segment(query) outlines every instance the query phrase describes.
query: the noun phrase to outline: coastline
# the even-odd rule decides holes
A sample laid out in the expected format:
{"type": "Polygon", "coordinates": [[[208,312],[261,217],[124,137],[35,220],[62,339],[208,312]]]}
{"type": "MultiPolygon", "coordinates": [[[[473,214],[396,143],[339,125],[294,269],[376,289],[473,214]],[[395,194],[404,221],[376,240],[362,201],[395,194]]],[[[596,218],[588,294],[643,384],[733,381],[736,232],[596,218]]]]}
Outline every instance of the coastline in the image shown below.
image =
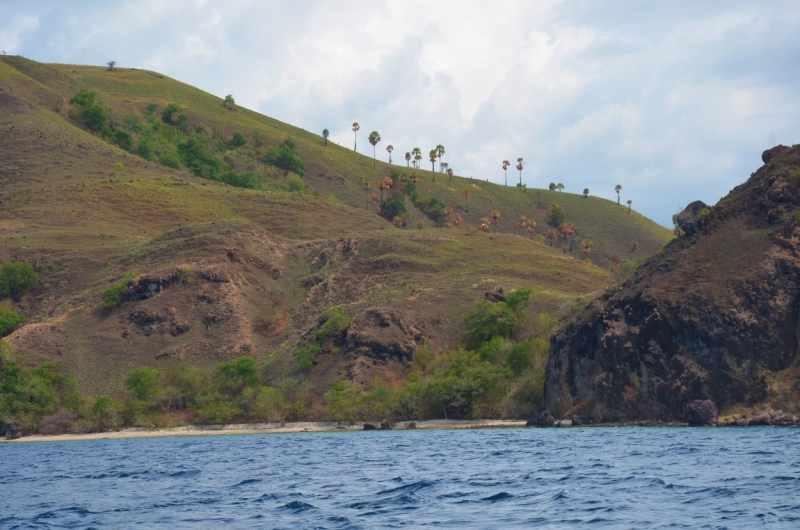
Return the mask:
{"type": "MultiPolygon", "coordinates": [[[[280,434],[310,432],[333,432],[381,430],[381,422],[356,422],[352,423],[320,422],[297,422],[287,423],[212,425],[194,425],[166,428],[147,429],[135,428],[116,431],[76,434],[39,435],[25,436],[12,440],[0,439],[0,443],[24,443],[118,439],[199,436],[239,435],[252,434],[280,434]]],[[[393,425],[391,430],[447,430],[493,428],[525,428],[526,420],[427,420],[412,422],[399,422],[393,425]]]]}

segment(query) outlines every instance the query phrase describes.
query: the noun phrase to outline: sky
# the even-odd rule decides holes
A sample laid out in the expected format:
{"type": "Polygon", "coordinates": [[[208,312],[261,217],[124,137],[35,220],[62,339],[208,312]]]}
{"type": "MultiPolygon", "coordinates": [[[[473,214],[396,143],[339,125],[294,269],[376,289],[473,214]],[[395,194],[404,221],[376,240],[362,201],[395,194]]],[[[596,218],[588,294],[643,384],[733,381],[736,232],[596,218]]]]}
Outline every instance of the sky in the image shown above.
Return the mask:
{"type": "MultiPolygon", "coordinates": [[[[580,193],[587,187],[592,195],[616,200],[615,185],[622,185],[621,201],[631,200],[634,209],[664,225],[672,227],[671,216],[698,198],[712,205],[761,166],[761,151],[778,144],[800,144],[800,1],[672,0],[668,2],[580,0],[374,0],[369,2],[341,0],[114,0],[31,1],[0,0],[0,50],[44,62],[102,65],[116,59],[118,66],[152,69],[220,96],[233,94],[238,104],[315,133],[329,128],[332,142],[353,146],[352,122],[360,122],[359,152],[372,155],[366,136],[375,129],[381,134],[378,155],[386,159],[385,145],[394,145],[393,161],[405,164],[403,154],[417,146],[426,154],[439,143],[446,147],[445,159],[456,174],[503,183],[502,160],[524,159],[522,182],[533,188],[562,182],[567,192],[580,193]]],[[[508,183],[516,184],[521,176],[512,166],[508,183]]]]}

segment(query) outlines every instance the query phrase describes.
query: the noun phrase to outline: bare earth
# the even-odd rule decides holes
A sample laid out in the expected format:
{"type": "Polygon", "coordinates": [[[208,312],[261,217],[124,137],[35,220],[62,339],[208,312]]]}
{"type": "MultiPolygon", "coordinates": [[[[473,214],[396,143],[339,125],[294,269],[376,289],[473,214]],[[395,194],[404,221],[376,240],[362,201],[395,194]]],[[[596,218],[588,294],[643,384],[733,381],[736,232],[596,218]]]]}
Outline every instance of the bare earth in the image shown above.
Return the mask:
{"type": "MultiPolygon", "coordinates": [[[[310,432],[364,431],[364,423],[357,422],[352,424],[328,422],[298,422],[296,423],[241,424],[206,426],[188,426],[159,429],[128,429],[119,431],[81,434],[45,435],[28,436],[13,440],[0,440],[0,443],[72,441],[108,439],[152,438],[156,437],[267,434],[310,432]]],[[[438,430],[496,428],[516,428],[525,427],[525,420],[429,420],[416,422],[402,422],[394,424],[393,430],[438,430]],[[413,423],[416,427],[408,427],[413,423]]],[[[380,423],[369,423],[380,429],[380,423]]]]}

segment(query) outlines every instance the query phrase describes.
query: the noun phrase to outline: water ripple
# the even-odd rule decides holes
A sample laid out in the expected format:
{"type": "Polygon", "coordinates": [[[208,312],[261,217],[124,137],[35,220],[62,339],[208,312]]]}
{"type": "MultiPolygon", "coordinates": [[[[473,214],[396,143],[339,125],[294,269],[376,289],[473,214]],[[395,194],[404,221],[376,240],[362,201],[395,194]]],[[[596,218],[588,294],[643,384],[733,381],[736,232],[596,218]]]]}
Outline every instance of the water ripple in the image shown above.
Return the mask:
{"type": "Polygon", "coordinates": [[[798,528],[800,514],[800,429],[673,429],[601,429],[429,431],[337,433],[93,441],[0,445],[0,528],[124,528],[131,527],[210,528],[477,528],[562,527],[639,528],[798,528]]]}

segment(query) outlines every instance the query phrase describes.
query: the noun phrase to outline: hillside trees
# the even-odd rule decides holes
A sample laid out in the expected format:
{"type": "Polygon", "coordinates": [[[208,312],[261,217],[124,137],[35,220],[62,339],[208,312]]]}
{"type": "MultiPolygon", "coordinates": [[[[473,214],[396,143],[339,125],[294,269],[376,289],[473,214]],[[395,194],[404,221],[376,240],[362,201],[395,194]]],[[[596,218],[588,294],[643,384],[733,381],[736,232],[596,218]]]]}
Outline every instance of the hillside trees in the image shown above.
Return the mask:
{"type": "Polygon", "coordinates": [[[96,101],[96,94],[86,89],[81,89],[71,100],[73,107],[69,112],[69,117],[80,123],[93,132],[101,132],[108,131],[108,136],[110,136],[109,125],[109,111],[102,105],[96,101]]]}
{"type": "Polygon", "coordinates": [[[445,148],[443,145],[439,144],[435,147],[436,154],[441,166],[441,159],[442,157],[445,153],[445,148]]]}
{"type": "Polygon", "coordinates": [[[507,186],[507,170],[510,165],[510,162],[507,160],[503,160],[502,165],[503,171],[504,169],[505,179],[505,186],[507,186]]]}
{"type": "Polygon", "coordinates": [[[305,170],[305,162],[296,154],[296,146],[291,138],[287,138],[278,146],[273,146],[268,149],[264,157],[264,161],[287,172],[291,171],[302,177],[305,170]]]}
{"type": "Polygon", "coordinates": [[[420,162],[422,158],[422,152],[420,148],[418,147],[414,147],[411,153],[412,153],[413,158],[414,162],[414,167],[418,169],[420,168],[420,162]]]}
{"type": "Polygon", "coordinates": [[[590,192],[589,188],[584,188],[583,192],[584,198],[588,198],[588,195],[590,192]]]}
{"type": "Polygon", "coordinates": [[[25,323],[27,319],[24,315],[16,313],[16,312],[0,304],[0,338],[8,335],[21,325],[25,323]]]}
{"type": "Polygon", "coordinates": [[[550,223],[555,226],[561,226],[565,221],[565,215],[562,208],[556,203],[552,203],[547,213],[547,218],[550,223]]]}

